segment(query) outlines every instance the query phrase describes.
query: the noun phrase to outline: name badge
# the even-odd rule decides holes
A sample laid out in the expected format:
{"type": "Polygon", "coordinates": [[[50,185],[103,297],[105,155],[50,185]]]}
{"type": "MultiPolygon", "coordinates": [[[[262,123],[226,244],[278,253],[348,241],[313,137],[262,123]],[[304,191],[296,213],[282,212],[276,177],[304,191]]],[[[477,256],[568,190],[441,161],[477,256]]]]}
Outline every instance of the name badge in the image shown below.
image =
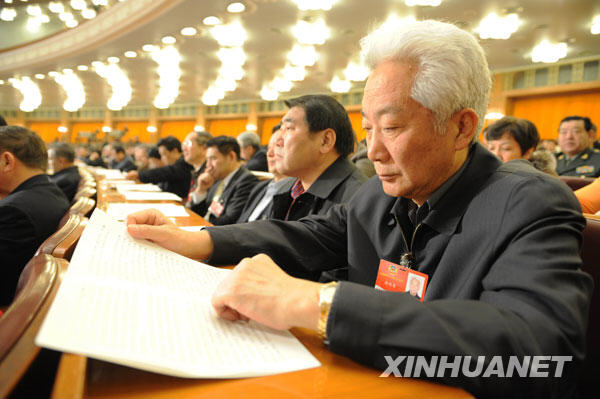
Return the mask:
{"type": "Polygon", "coordinates": [[[220,203],[216,201],[213,201],[210,206],[209,209],[214,216],[220,217],[224,210],[224,206],[220,203]]]}
{"type": "Polygon", "coordinates": [[[397,292],[405,292],[422,302],[425,294],[428,281],[428,275],[399,265],[382,259],[380,261],[378,273],[375,285],[375,289],[397,292]]]}

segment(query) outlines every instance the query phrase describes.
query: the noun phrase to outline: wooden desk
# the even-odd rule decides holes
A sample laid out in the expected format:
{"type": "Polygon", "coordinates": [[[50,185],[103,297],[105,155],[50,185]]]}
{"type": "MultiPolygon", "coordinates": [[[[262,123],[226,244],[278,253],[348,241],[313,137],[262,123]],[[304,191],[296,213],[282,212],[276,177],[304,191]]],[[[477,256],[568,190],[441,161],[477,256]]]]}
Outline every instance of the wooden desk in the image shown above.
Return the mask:
{"type": "Polygon", "coordinates": [[[170,377],[116,365],[75,355],[63,355],[57,376],[52,399],[107,398],[131,399],[192,398],[233,398],[237,397],[260,398],[311,398],[358,397],[381,398],[389,397],[398,398],[473,398],[471,395],[460,389],[410,378],[379,378],[380,371],[362,366],[345,357],[339,356],[329,351],[315,334],[307,330],[293,329],[293,333],[322,363],[322,367],[271,376],[239,379],[189,379],[170,377]]]}
{"type": "MultiPolygon", "coordinates": [[[[331,398],[335,397],[404,398],[473,398],[471,395],[460,389],[410,378],[379,378],[381,372],[361,365],[349,359],[330,352],[314,332],[293,328],[292,332],[323,365],[317,368],[263,377],[236,379],[185,379],[156,374],[70,354],[63,354],[57,374],[53,394],[53,399],[108,398],[130,399],[191,398],[225,398],[240,397],[261,398],[331,398]]],[[[191,225],[208,224],[203,218],[190,211],[190,218],[174,218],[177,225],[191,225]]],[[[99,192],[98,203],[101,208],[112,199],[99,192]]]]}

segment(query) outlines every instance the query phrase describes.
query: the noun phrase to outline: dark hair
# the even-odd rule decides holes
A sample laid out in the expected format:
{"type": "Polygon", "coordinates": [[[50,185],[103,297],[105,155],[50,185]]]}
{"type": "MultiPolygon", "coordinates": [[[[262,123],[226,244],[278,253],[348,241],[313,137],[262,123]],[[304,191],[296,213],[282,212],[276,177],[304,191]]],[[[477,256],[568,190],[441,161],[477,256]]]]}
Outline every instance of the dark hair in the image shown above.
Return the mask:
{"type": "Polygon", "coordinates": [[[28,129],[17,126],[0,126],[0,152],[9,151],[24,164],[31,168],[38,168],[43,170],[47,170],[48,160],[46,145],[36,133],[28,129]]]}
{"type": "Polygon", "coordinates": [[[344,107],[336,100],[332,97],[325,95],[306,95],[294,99],[286,100],[285,103],[289,108],[296,107],[300,107],[304,109],[310,132],[318,132],[330,128],[335,131],[336,137],[335,148],[340,155],[345,157],[353,151],[355,135],[348,115],[344,107]]]}
{"type": "Polygon", "coordinates": [[[506,116],[487,127],[484,131],[484,136],[487,141],[499,140],[505,133],[509,133],[519,145],[521,149],[521,153],[524,154],[531,148],[536,148],[539,141],[539,135],[536,127],[530,120],[518,118],[511,116],[506,116]]]}
{"type": "Polygon", "coordinates": [[[168,136],[159,140],[157,144],[157,147],[163,146],[169,151],[173,151],[171,150],[176,149],[180,152],[182,151],[181,144],[181,142],[176,137],[172,136],[168,136]]]}
{"type": "Polygon", "coordinates": [[[148,157],[150,158],[161,159],[161,156],[159,152],[157,147],[153,147],[148,150],[148,157]]]}
{"type": "Polygon", "coordinates": [[[209,132],[205,131],[194,131],[195,135],[195,140],[197,144],[201,146],[206,144],[209,140],[213,138],[213,137],[209,132]]]}
{"type": "Polygon", "coordinates": [[[51,144],[49,148],[54,151],[54,155],[58,158],[58,157],[63,158],[68,162],[72,163],[75,159],[75,153],[74,149],[72,145],[64,142],[58,142],[58,143],[51,144]]]}
{"type": "Polygon", "coordinates": [[[124,147],[122,145],[118,144],[112,144],[112,146],[113,150],[117,153],[125,153],[124,147]]]}
{"type": "Polygon", "coordinates": [[[206,142],[206,147],[216,147],[221,154],[226,155],[233,151],[236,155],[236,159],[239,160],[240,158],[240,148],[239,144],[235,138],[228,136],[222,135],[213,138],[206,142]]]}
{"type": "Polygon", "coordinates": [[[272,128],[272,134],[281,129],[281,123],[280,123],[276,125],[272,128]]]}
{"type": "Polygon", "coordinates": [[[6,119],[5,121],[4,116],[3,118],[1,114],[0,117],[0,126],[6,126],[7,124],[6,119]]]}
{"type": "Polygon", "coordinates": [[[592,124],[590,118],[586,117],[579,116],[573,115],[575,116],[568,116],[562,119],[559,125],[559,129],[562,123],[574,120],[582,120],[584,123],[584,129],[587,131],[591,130],[592,124]]]}

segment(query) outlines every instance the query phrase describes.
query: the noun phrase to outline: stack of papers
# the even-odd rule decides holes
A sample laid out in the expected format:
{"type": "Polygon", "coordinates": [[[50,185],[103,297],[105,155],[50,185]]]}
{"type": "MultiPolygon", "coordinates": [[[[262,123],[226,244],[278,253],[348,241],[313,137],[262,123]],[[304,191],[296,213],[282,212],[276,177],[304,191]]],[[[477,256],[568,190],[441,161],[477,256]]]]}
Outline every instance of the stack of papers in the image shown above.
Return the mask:
{"type": "Polygon", "coordinates": [[[145,241],[138,241],[129,236],[123,223],[115,222],[96,209],[78,244],[59,290],[36,339],[36,344],[51,349],[79,354],[128,366],[181,377],[218,378],[260,376],[317,367],[321,364],[288,331],[277,331],[254,323],[228,322],[217,317],[210,303],[211,296],[218,283],[231,271],[212,267],[181,256],[145,241]]]}
{"type": "Polygon", "coordinates": [[[122,221],[126,220],[127,216],[132,213],[148,209],[156,209],[168,217],[190,217],[183,206],[174,204],[150,203],[108,203],[106,214],[111,218],[115,220],[122,221]]]}
{"type": "Polygon", "coordinates": [[[168,192],[158,192],[136,191],[126,191],[122,193],[124,194],[125,200],[141,200],[145,201],[160,200],[164,200],[181,201],[182,199],[178,195],[168,192]]]}
{"type": "Polygon", "coordinates": [[[149,183],[147,184],[142,184],[130,183],[128,184],[120,184],[116,185],[117,190],[120,192],[134,191],[153,192],[160,192],[161,188],[154,184],[149,183]]]}

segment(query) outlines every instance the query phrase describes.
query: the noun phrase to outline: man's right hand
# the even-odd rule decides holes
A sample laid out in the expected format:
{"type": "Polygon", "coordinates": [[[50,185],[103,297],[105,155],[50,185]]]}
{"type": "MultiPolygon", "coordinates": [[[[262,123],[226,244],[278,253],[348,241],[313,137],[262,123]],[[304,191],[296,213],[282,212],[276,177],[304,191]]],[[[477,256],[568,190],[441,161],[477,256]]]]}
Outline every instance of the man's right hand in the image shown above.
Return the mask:
{"type": "Polygon", "coordinates": [[[125,176],[126,179],[131,180],[138,180],[139,178],[139,176],[138,171],[132,170],[128,172],[127,172],[125,176]]]}
{"type": "Polygon", "coordinates": [[[197,181],[197,187],[196,191],[199,193],[203,193],[207,192],[209,188],[213,185],[215,181],[212,175],[207,172],[204,172],[198,176],[197,181]]]}
{"type": "Polygon", "coordinates": [[[208,259],[211,255],[213,251],[213,243],[209,233],[206,231],[192,232],[181,230],[163,214],[159,211],[155,209],[149,209],[128,215],[126,224],[129,234],[133,237],[139,239],[145,239],[153,242],[167,249],[193,259],[202,260],[208,259]]]}

